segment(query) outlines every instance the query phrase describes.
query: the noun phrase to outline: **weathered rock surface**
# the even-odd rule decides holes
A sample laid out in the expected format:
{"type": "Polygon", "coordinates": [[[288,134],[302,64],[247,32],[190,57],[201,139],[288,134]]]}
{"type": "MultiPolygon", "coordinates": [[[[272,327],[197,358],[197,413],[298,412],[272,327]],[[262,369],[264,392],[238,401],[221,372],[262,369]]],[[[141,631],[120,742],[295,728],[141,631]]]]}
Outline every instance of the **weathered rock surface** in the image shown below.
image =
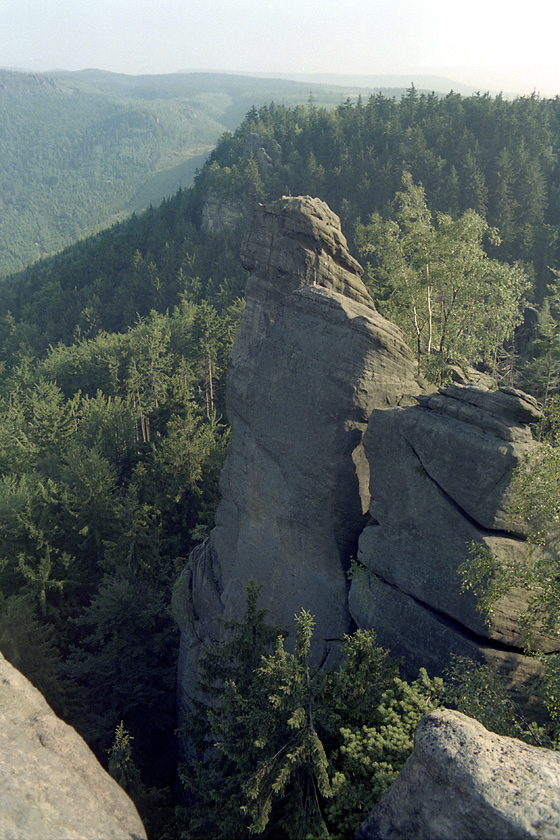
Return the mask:
{"type": "Polygon", "coordinates": [[[183,629],[179,674],[181,706],[191,694],[199,645],[220,633],[215,617],[236,618],[243,612],[246,585],[251,576],[264,587],[261,602],[271,621],[291,627],[294,615],[306,607],[316,616],[316,661],[321,661],[352,624],[347,605],[347,584],[343,570],[363,528],[369,505],[369,467],[363,455],[362,439],[371,411],[409,403],[418,386],[414,379],[415,363],[398,330],[378,314],[361,279],[362,269],[349,253],[337,216],[319,199],[289,197],[258,208],[242,247],[242,261],[251,272],[246,291],[246,307],[230,360],[227,390],[227,410],[232,429],[227,459],[221,478],[222,499],[210,539],[194,552],[175,596],[176,613],[183,629]]]}
{"type": "MultiPolygon", "coordinates": [[[[462,591],[458,568],[468,555],[468,545],[473,541],[520,563],[526,562],[528,548],[524,538],[524,523],[512,520],[507,513],[508,490],[513,470],[525,453],[537,448],[529,427],[541,414],[533,398],[512,389],[488,390],[481,387],[453,385],[436,393],[418,396],[419,405],[386,412],[373,411],[364,440],[366,455],[371,466],[371,522],[360,537],[360,560],[375,577],[360,576],[352,584],[349,596],[349,609],[358,626],[375,628],[380,643],[405,658],[411,674],[421,666],[440,672],[453,653],[476,657],[482,654],[496,658],[509,674],[513,685],[525,681],[535,668],[535,663],[523,656],[518,618],[526,603],[526,592],[513,592],[498,604],[490,630],[476,608],[474,597],[462,591]]],[[[538,647],[546,653],[559,648],[559,639],[541,636],[538,647]]]]}
{"type": "Polygon", "coordinates": [[[486,840],[555,840],[560,836],[560,754],[488,732],[481,724],[457,712],[438,709],[421,720],[416,732],[414,750],[399,776],[363,824],[357,836],[359,840],[486,840]]]}
{"type": "Polygon", "coordinates": [[[246,136],[244,143],[244,156],[247,158],[252,154],[257,163],[258,167],[262,171],[270,170],[280,163],[282,159],[282,149],[279,143],[273,138],[266,137],[257,133],[253,132],[246,136]]]}
{"type": "Polygon", "coordinates": [[[58,718],[37,689],[0,655],[0,839],[5,840],[139,840],[146,837],[143,826],[132,802],[121,788],[103,769],[77,732],[58,718]]]}
{"type": "Polygon", "coordinates": [[[207,194],[202,210],[202,230],[208,233],[219,234],[229,227],[233,228],[237,226],[246,215],[246,208],[241,202],[235,199],[219,196],[215,191],[211,190],[207,194]]]}

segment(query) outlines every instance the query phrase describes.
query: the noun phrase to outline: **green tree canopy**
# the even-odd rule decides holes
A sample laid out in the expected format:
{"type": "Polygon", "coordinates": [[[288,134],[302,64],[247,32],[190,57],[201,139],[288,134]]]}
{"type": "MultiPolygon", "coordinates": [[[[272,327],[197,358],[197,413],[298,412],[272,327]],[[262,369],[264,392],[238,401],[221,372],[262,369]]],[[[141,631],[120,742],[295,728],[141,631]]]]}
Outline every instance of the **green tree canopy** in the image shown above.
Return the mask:
{"type": "Polygon", "coordinates": [[[440,212],[434,219],[427,206],[424,190],[407,173],[403,180],[403,189],[396,194],[392,218],[385,219],[378,213],[372,215],[368,224],[358,226],[357,237],[361,252],[368,261],[366,282],[382,314],[400,326],[424,370],[432,376],[450,363],[483,363],[494,369],[498,351],[521,320],[524,293],[529,287],[528,279],[520,266],[512,266],[489,257],[485,250],[485,239],[496,245],[497,235],[477,213],[469,209],[456,220],[440,212]]]}
{"type": "Polygon", "coordinates": [[[361,630],[345,637],[340,666],[328,670],[312,667],[310,655],[314,618],[305,610],[295,617],[295,637],[289,647],[284,632],[265,624],[266,611],[256,608],[260,588],[251,580],[246,591],[246,611],[243,620],[225,623],[226,641],[212,645],[201,655],[199,667],[201,698],[184,734],[191,744],[191,759],[180,771],[189,796],[185,838],[222,838],[278,835],[290,838],[352,838],[362,820],[398,773],[412,749],[413,732],[421,716],[438,705],[443,693],[442,680],[430,680],[424,671],[413,684],[402,680],[387,651],[377,647],[374,632],[361,630]]]}

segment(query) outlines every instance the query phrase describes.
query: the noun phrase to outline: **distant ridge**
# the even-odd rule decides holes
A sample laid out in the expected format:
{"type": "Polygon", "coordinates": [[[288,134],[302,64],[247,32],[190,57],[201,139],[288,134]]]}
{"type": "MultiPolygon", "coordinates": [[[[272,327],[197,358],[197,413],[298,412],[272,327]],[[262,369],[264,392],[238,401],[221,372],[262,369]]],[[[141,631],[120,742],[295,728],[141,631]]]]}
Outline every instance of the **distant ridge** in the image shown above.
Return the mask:
{"type": "MultiPolygon", "coordinates": [[[[443,76],[412,73],[408,74],[347,74],[325,73],[256,73],[243,72],[238,74],[232,71],[231,75],[240,75],[250,77],[273,79],[280,79],[303,83],[344,87],[348,86],[377,91],[394,90],[406,90],[413,84],[417,90],[446,94],[452,91],[465,95],[471,95],[480,89],[443,76]]],[[[203,72],[198,70],[181,70],[180,73],[190,73],[203,72]]],[[[227,71],[204,71],[214,73],[227,75],[227,71]]]]}

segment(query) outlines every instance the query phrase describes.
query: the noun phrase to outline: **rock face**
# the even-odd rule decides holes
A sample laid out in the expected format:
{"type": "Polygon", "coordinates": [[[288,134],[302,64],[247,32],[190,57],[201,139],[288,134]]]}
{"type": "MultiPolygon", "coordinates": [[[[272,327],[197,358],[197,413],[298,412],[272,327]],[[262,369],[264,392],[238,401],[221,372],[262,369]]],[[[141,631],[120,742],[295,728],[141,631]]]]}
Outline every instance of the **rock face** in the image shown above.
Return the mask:
{"type": "Polygon", "coordinates": [[[219,234],[229,227],[236,227],[247,213],[243,204],[237,200],[218,196],[215,191],[210,190],[207,196],[202,209],[202,219],[201,226],[203,231],[209,233],[219,234]]]}
{"type": "MultiPolygon", "coordinates": [[[[338,219],[319,199],[289,197],[258,209],[242,245],[242,262],[250,272],[246,293],[246,308],[230,360],[226,404],[233,433],[221,479],[222,499],[210,538],[195,550],[176,590],[175,609],[182,631],[179,673],[179,707],[187,706],[193,694],[199,646],[220,636],[215,617],[238,618],[243,612],[246,586],[250,576],[263,586],[261,601],[271,621],[291,628],[294,615],[305,607],[316,617],[315,662],[323,662],[353,627],[375,629],[379,643],[403,659],[408,676],[416,677],[419,666],[440,675],[454,654],[496,660],[514,691],[534,676],[540,665],[523,654],[518,618],[526,604],[527,592],[513,591],[497,605],[491,628],[487,627],[471,593],[462,592],[458,571],[472,542],[521,564],[528,558],[524,523],[513,521],[507,514],[511,473],[525,453],[537,448],[530,427],[541,415],[534,399],[514,389],[459,384],[464,373],[455,370],[456,385],[425,394],[415,380],[415,363],[398,329],[379,315],[361,279],[362,269],[349,253],[338,219]],[[348,583],[344,574],[357,548],[364,571],[348,583]]],[[[560,650],[560,640],[543,636],[536,641],[543,653],[560,650]]]]}
{"type": "MultiPolygon", "coordinates": [[[[247,223],[251,216],[254,202],[249,195],[242,198],[236,198],[220,195],[214,188],[210,188],[206,196],[202,210],[201,226],[203,231],[220,235],[227,228],[235,228],[243,222],[247,223]]],[[[245,136],[243,153],[246,160],[253,158],[259,172],[266,173],[278,166],[282,160],[282,148],[274,138],[268,138],[253,132],[245,136]]]]}
{"type": "Polygon", "coordinates": [[[176,591],[175,606],[183,630],[179,671],[180,707],[193,691],[194,667],[200,644],[216,637],[219,630],[215,617],[236,618],[243,612],[246,585],[251,576],[264,587],[260,605],[269,610],[269,620],[292,628],[294,615],[306,607],[317,617],[315,661],[321,661],[351,627],[344,571],[367,517],[369,502],[369,467],[363,455],[362,439],[371,411],[409,403],[418,390],[413,359],[398,330],[378,314],[361,279],[362,268],[350,255],[337,217],[319,199],[289,197],[259,208],[242,246],[242,262],[251,273],[246,290],[246,307],[230,360],[227,389],[227,410],[232,429],[227,459],[221,478],[222,499],[211,536],[193,555],[176,591]]]}
{"type": "Polygon", "coordinates": [[[260,171],[265,171],[270,170],[282,162],[282,149],[279,143],[275,139],[266,137],[257,133],[253,132],[246,136],[244,143],[244,155],[246,159],[252,154],[257,164],[260,171]]]}
{"type": "MultiPolygon", "coordinates": [[[[360,559],[373,576],[360,576],[352,583],[348,607],[358,626],[375,628],[380,644],[390,647],[395,655],[404,655],[410,674],[423,665],[431,671],[439,672],[453,653],[477,657],[481,652],[498,660],[510,676],[512,685],[524,682],[534,671],[536,663],[521,654],[522,645],[517,620],[526,603],[525,592],[513,592],[498,604],[491,629],[486,626],[472,596],[462,592],[458,568],[468,555],[467,547],[473,541],[492,550],[496,554],[524,563],[527,555],[523,523],[512,521],[506,512],[511,472],[525,453],[537,447],[528,425],[541,417],[535,400],[513,389],[487,390],[481,387],[453,385],[436,393],[417,397],[419,405],[386,412],[373,411],[364,442],[366,455],[371,466],[371,522],[360,537],[360,559]]],[[[546,653],[559,648],[559,640],[541,636],[538,647],[546,653]]]]}
{"type": "Polygon", "coordinates": [[[0,655],[0,837],[15,840],[144,840],[146,835],[133,803],[119,786],[103,769],[80,736],[54,714],[38,690],[0,655]]]}
{"type": "Polygon", "coordinates": [[[488,732],[481,724],[457,712],[441,709],[424,717],[416,730],[414,750],[400,774],[362,826],[357,836],[361,840],[493,840],[558,840],[560,820],[560,754],[488,732]]]}

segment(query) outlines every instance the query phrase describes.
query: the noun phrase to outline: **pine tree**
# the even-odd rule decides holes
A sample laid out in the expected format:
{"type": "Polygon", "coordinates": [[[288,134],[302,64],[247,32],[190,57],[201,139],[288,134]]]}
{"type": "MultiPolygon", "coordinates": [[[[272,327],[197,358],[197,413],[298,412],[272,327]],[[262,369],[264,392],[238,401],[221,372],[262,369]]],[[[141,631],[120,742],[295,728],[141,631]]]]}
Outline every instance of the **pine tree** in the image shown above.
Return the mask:
{"type": "Polygon", "coordinates": [[[191,754],[191,760],[180,767],[179,772],[188,801],[187,822],[184,831],[188,839],[211,838],[249,837],[249,818],[242,811],[244,800],[241,787],[250,780],[260,749],[255,743],[255,716],[266,712],[266,698],[263,706],[263,685],[255,676],[263,655],[270,651],[281,630],[265,622],[266,611],[256,606],[261,588],[251,579],[247,585],[245,614],[242,619],[223,622],[224,641],[216,643],[203,652],[199,660],[199,698],[182,732],[191,754]]]}
{"type": "Polygon", "coordinates": [[[231,838],[276,836],[288,838],[352,838],[360,822],[397,774],[411,751],[413,733],[420,716],[438,705],[443,689],[441,680],[430,680],[424,671],[413,685],[399,678],[397,666],[388,659],[388,652],[377,646],[374,632],[362,630],[346,637],[339,666],[332,669],[313,668],[309,659],[314,619],[305,609],[295,619],[295,637],[292,650],[287,650],[284,635],[265,625],[265,611],[256,609],[259,588],[251,581],[247,590],[246,614],[241,622],[227,622],[231,635],[223,642],[213,645],[201,656],[200,687],[206,702],[199,702],[185,733],[198,757],[180,771],[189,797],[184,837],[194,840],[204,837],[231,838]],[[275,635],[275,650],[267,653],[275,635]]]}

